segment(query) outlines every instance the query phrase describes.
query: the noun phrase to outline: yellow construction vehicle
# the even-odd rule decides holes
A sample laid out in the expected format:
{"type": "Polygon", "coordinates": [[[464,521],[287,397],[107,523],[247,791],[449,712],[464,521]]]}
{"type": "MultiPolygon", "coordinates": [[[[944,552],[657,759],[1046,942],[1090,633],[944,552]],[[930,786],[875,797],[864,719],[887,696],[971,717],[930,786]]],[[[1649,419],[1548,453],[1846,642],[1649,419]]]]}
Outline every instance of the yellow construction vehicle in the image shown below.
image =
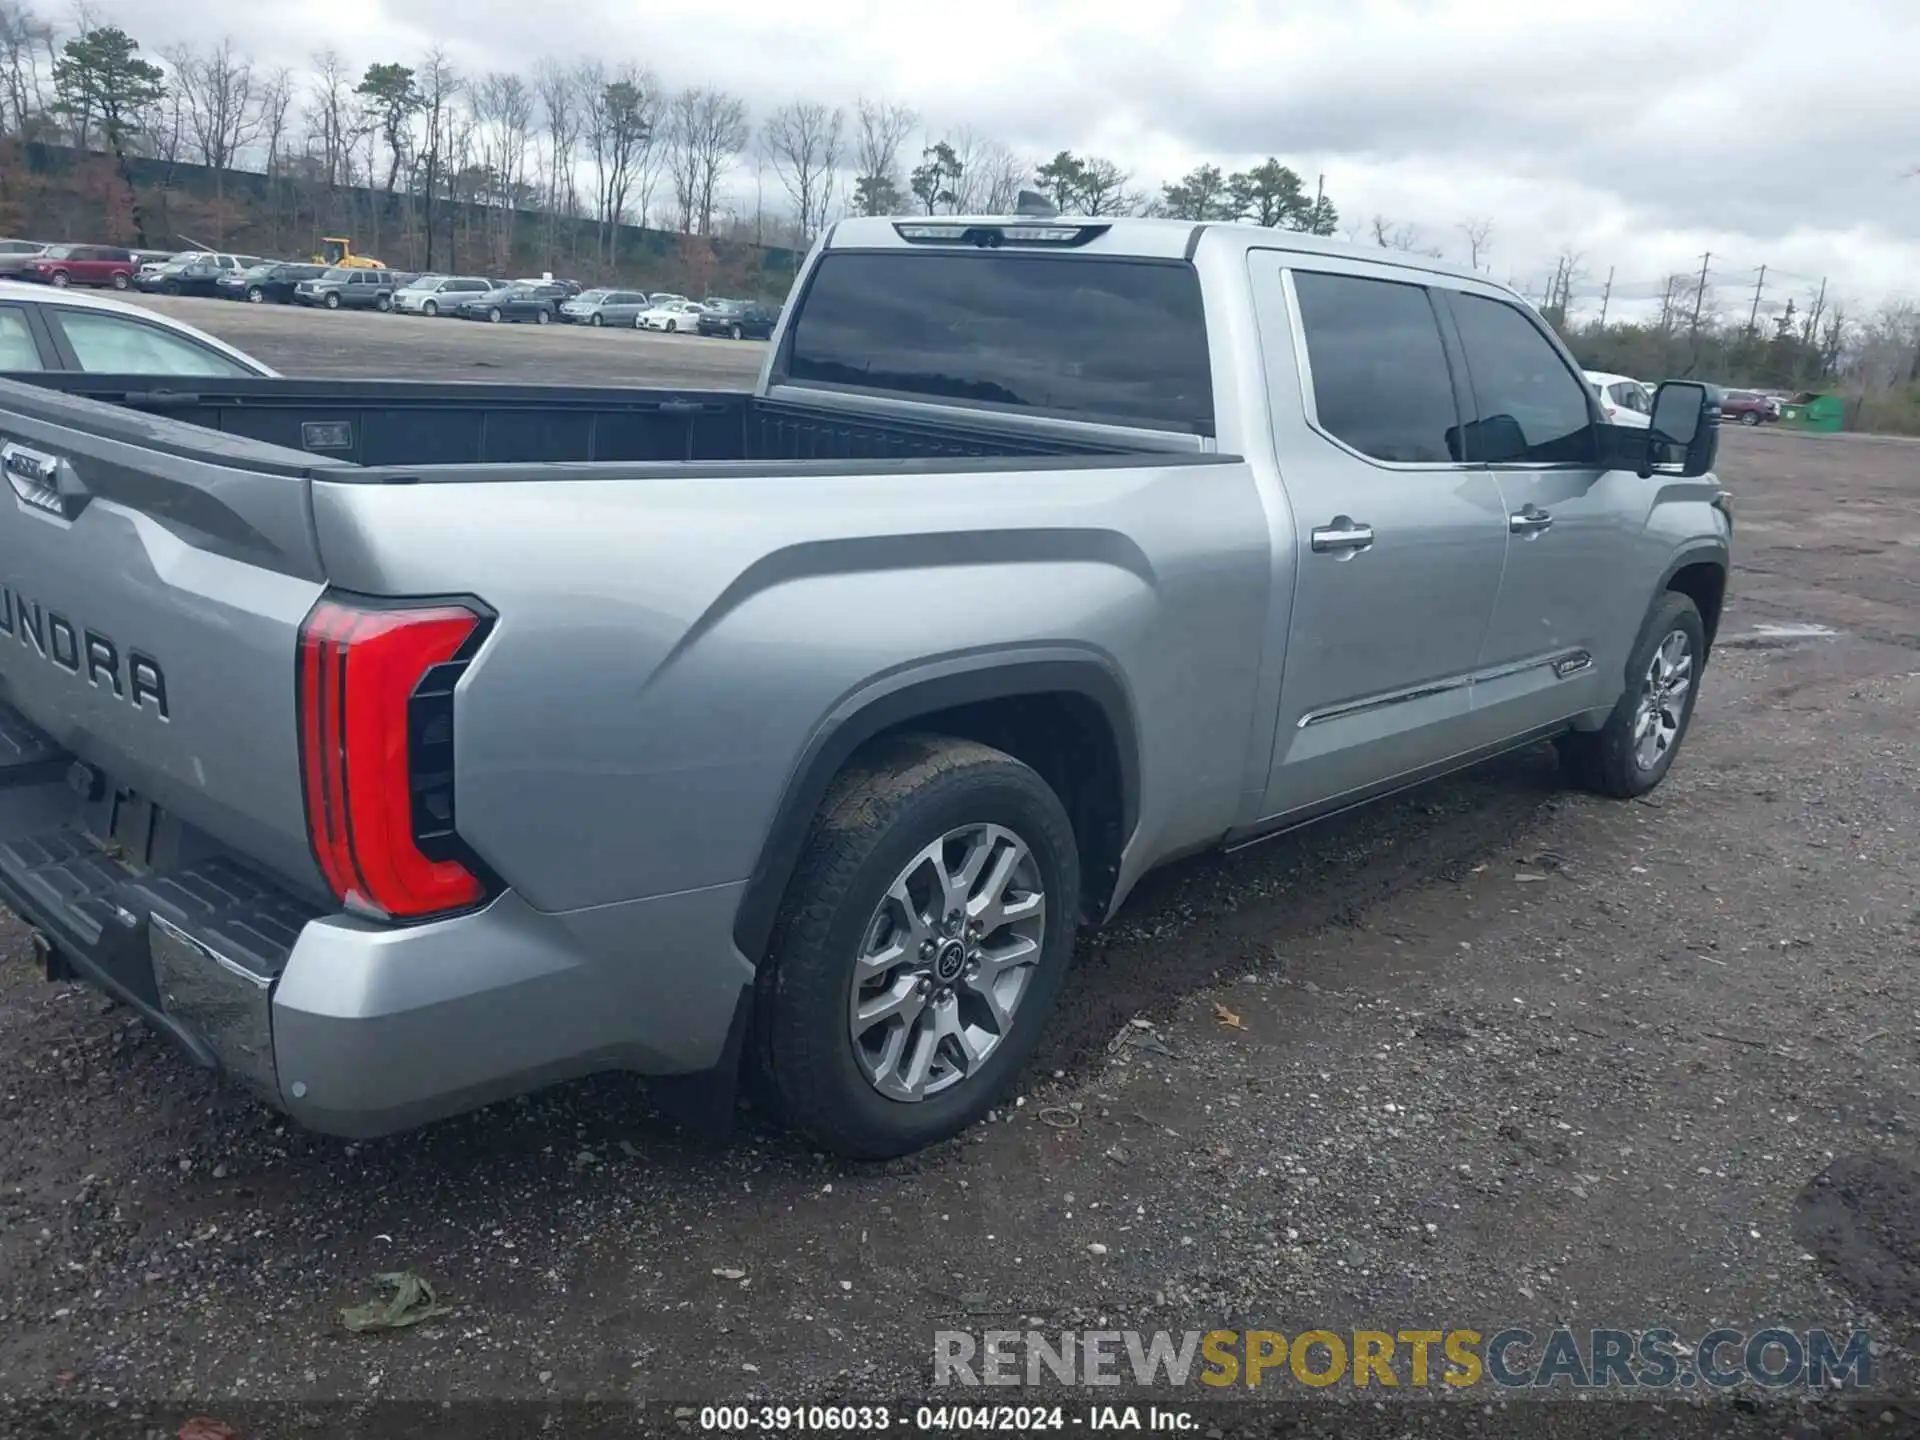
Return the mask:
{"type": "Polygon", "coordinates": [[[338,268],[359,269],[387,269],[382,261],[363,255],[353,253],[351,240],[344,237],[322,237],[322,253],[314,256],[314,263],[338,268]]]}

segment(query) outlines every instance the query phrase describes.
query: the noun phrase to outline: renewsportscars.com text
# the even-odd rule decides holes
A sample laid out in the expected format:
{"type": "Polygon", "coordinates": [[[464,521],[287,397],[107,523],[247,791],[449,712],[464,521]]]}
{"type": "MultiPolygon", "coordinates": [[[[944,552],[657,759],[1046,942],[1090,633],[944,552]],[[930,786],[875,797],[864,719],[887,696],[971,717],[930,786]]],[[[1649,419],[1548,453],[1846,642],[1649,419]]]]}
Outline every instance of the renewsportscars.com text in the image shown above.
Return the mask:
{"type": "Polygon", "coordinates": [[[935,1334],[933,1380],[935,1387],[1074,1385],[1261,1387],[1451,1388],[1659,1390],[1732,1387],[1862,1389],[1873,1384],[1873,1356],[1868,1332],[1718,1329],[1690,1341],[1671,1329],[1530,1330],[1511,1326],[1489,1334],[1468,1328],[1283,1332],[1267,1330],[1189,1332],[1091,1331],[942,1331],[935,1334]]]}

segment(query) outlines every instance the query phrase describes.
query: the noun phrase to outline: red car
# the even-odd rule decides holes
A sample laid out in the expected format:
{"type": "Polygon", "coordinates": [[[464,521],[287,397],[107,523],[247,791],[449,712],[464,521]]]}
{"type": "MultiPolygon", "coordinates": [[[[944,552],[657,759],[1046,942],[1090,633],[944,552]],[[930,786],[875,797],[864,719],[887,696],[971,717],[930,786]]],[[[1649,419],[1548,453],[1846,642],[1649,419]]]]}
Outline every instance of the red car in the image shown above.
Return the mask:
{"type": "Polygon", "coordinates": [[[129,289],[139,265],[131,251],[119,247],[75,244],[52,245],[23,269],[21,277],[63,287],[70,285],[107,286],[119,290],[129,289]]]}
{"type": "Polygon", "coordinates": [[[1721,399],[1721,413],[1723,422],[1752,426],[1777,421],[1780,417],[1780,407],[1777,401],[1768,396],[1749,391],[1728,390],[1721,399]]]}

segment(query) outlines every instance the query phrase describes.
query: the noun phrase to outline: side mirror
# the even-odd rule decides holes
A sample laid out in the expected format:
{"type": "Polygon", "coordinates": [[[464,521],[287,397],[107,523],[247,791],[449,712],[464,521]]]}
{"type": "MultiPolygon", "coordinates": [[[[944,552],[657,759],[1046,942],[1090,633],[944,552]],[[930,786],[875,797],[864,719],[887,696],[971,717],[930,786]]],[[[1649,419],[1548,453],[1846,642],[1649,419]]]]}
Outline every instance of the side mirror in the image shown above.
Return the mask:
{"type": "Polygon", "coordinates": [[[1639,469],[1640,478],[1649,478],[1658,467],[1676,466],[1682,477],[1697,477],[1711,471],[1717,452],[1719,425],[1718,405],[1709,387],[1695,382],[1663,381],[1654,394],[1646,445],[1639,469]]]}

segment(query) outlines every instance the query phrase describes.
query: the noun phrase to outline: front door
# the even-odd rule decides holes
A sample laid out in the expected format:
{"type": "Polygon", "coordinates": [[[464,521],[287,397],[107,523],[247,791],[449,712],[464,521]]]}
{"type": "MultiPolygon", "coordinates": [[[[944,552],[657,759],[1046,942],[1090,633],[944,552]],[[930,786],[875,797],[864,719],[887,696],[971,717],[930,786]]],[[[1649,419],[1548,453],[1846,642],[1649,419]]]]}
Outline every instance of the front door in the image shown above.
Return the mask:
{"type": "Polygon", "coordinates": [[[1484,465],[1499,488],[1511,538],[1500,592],[1483,645],[1474,702],[1491,724],[1508,733],[1523,733],[1612,701],[1647,597],[1622,584],[1622,577],[1646,572],[1633,558],[1647,511],[1647,485],[1631,472],[1604,470],[1598,459],[1598,416],[1583,377],[1537,316],[1488,287],[1484,294],[1468,288],[1439,292],[1457,329],[1476,422],[1467,429],[1467,458],[1484,465]]]}
{"type": "Polygon", "coordinates": [[[1269,285],[1277,292],[1259,300],[1277,454],[1295,536],[1295,583],[1264,812],[1267,821],[1333,806],[1475,749],[1481,740],[1470,703],[1471,683],[1498,590],[1507,537],[1505,512],[1494,476],[1460,458],[1461,410],[1437,309],[1419,274],[1390,266],[1257,251],[1251,255],[1256,295],[1269,285]]]}

